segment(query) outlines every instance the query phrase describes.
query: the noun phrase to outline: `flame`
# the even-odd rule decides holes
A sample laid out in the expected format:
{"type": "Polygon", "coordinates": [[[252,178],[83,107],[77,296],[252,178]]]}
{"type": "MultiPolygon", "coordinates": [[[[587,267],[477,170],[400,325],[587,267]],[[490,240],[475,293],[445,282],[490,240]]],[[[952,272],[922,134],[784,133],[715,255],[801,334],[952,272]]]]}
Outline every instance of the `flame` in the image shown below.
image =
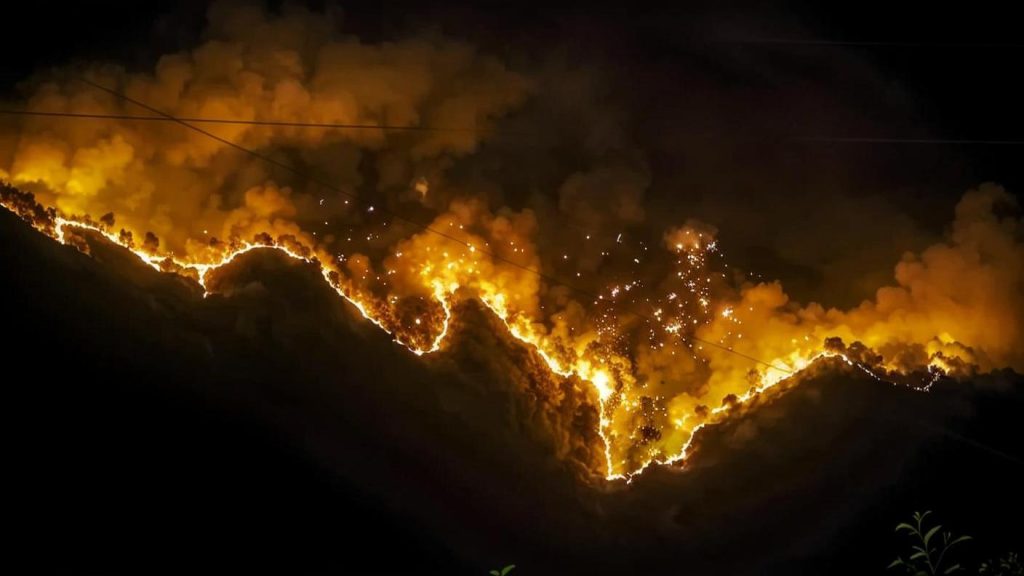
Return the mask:
{"type": "MultiPolygon", "coordinates": [[[[394,337],[397,342],[418,356],[438,351],[447,333],[451,318],[450,295],[457,291],[458,285],[453,283],[447,286],[440,282],[434,281],[434,299],[443,312],[440,328],[428,347],[420,347],[413,341],[404,340],[401,334],[396,334],[379,318],[373,313],[371,305],[348,290],[335,279],[336,271],[305,251],[296,250],[282,243],[243,242],[238,246],[220,254],[218,258],[203,262],[191,262],[137,248],[125,241],[123,235],[117,235],[87,219],[77,219],[58,216],[53,219],[52,237],[63,244],[74,244],[69,235],[69,229],[87,230],[101,235],[110,242],[127,249],[150,267],[160,272],[172,272],[194,279],[203,290],[204,297],[212,293],[206,284],[209,274],[233,262],[241,256],[252,251],[262,249],[278,251],[291,258],[316,266],[327,284],[341,297],[356,308],[363,317],[394,337]]],[[[0,202],[0,206],[13,212],[18,213],[8,202],[0,202]]],[[[37,230],[48,232],[46,228],[36,226],[37,230]]]]}
{"type": "MultiPolygon", "coordinates": [[[[729,412],[825,357],[836,357],[883,382],[887,374],[907,371],[897,359],[862,360],[872,350],[863,345],[847,347],[841,340],[811,337],[766,340],[778,354],[758,367],[738,362],[732,345],[743,340],[740,328],[746,321],[771,328],[778,320],[779,291],[776,285],[749,286],[730,302],[711,303],[714,291],[705,266],[716,246],[698,234],[687,231],[685,244],[675,239],[669,246],[679,254],[676,288],[666,294],[642,327],[648,332],[648,353],[674,356],[687,349],[705,362],[695,370],[711,370],[704,393],[680,394],[666,408],[671,421],[657,429],[651,423],[639,426],[645,436],[631,433],[638,419],[654,422],[649,401],[637,379],[645,367],[608,342],[638,328],[607,312],[618,296],[639,288],[639,282],[614,284],[594,302],[601,313],[596,328],[569,336],[564,331],[567,322],[555,314],[547,325],[539,320],[536,301],[536,278],[513,272],[476,246],[491,246],[487,238],[469,233],[467,223],[482,221],[494,230],[509,230],[510,220],[488,216],[476,205],[457,206],[451,213],[440,216],[432,226],[464,229],[468,239],[464,250],[445,245],[426,232],[401,242],[387,264],[401,279],[383,299],[353,277],[354,270],[367,278],[373,270],[364,262],[343,271],[323,248],[313,248],[287,235],[255,234],[253,240],[236,240],[183,257],[133,243],[134,235],[84,217],[65,216],[9,191],[0,203],[61,243],[82,247],[75,231],[87,230],[129,250],[152,269],[191,278],[209,295],[214,289],[209,282],[212,273],[253,250],[276,250],[289,257],[316,266],[325,282],[357,311],[413,354],[424,355],[442,350],[453,318],[453,301],[475,297],[505,324],[510,335],[537,353],[555,375],[589,381],[600,416],[598,432],[604,444],[607,479],[630,478],[655,463],[678,464],[686,460],[698,431],[729,416],[729,412]],[[412,298],[424,302],[411,322],[401,308],[412,298]],[[719,398],[718,405],[697,404],[695,400],[719,398]]],[[[930,382],[918,388],[926,390],[942,375],[964,370],[964,355],[949,352],[959,341],[946,329],[925,346],[930,382]]],[[[875,345],[884,345],[885,336],[866,331],[856,334],[833,319],[819,318],[799,328],[820,334],[839,334],[875,345]]],[[[775,327],[781,335],[792,332],[793,318],[775,327]]],[[[514,252],[526,251],[527,242],[510,240],[514,252]]]]}
{"type": "MultiPolygon", "coordinates": [[[[43,200],[9,187],[0,188],[0,204],[57,241],[89,251],[80,234],[85,229],[127,249],[153,269],[190,278],[207,294],[216,290],[213,273],[253,250],[273,250],[316,267],[331,289],[400,345],[419,356],[443,351],[458,301],[476,298],[504,324],[510,335],[542,359],[554,376],[588,381],[599,417],[598,430],[605,451],[605,478],[629,478],[653,464],[686,462],[698,431],[729,417],[733,410],[826,357],[835,357],[881,381],[894,382],[913,372],[925,378],[908,384],[925,391],[940,377],[1003,367],[1024,369],[1020,349],[1023,246],[1019,240],[1020,221],[996,217],[995,205],[1010,198],[1001,189],[985,188],[967,194],[958,206],[951,238],[897,264],[895,285],[879,288],[876,298],[848,311],[791,303],[778,283],[729,284],[720,270],[721,257],[713,228],[693,221],[664,235],[664,248],[674,257],[667,273],[655,284],[641,275],[612,277],[599,293],[577,300],[542,283],[542,261],[534,241],[537,225],[530,211],[492,213],[481,200],[456,200],[422,232],[392,242],[385,256],[373,258],[355,251],[337,252],[341,239],[306,231],[294,221],[297,212],[290,190],[269,182],[245,191],[243,206],[221,215],[217,228],[190,232],[187,225],[174,235],[182,240],[164,243],[146,229],[149,219],[129,217],[117,233],[109,206],[88,196],[90,178],[102,180],[103,166],[78,165],[61,189],[47,188],[43,200]],[[207,233],[218,229],[222,241],[207,233]]],[[[10,179],[29,183],[53,170],[44,160],[22,161],[10,179]]],[[[639,265],[649,248],[623,253],[622,260],[639,265]]],[[[621,233],[605,245],[626,252],[621,233]]],[[[174,230],[174,219],[161,219],[161,227],[174,230]]],[[[558,262],[572,261],[569,253],[559,250],[558,262]]],[[[116,137],[108,146],[119,150],[116,137]]]]}
{"type": "Polygon", "coordinates": [[[586,226],[587,231],[541,230],[533,211],[489,206],[485,198],[501,197],[499,183],[487,182],[487,165],[476,166],[471,184],[456,185],[447,178],[450,168],[483,145],[492,125],[524,103],[535,82],[469,45],[439,37],[372,44],[332,33],[324,16],[298,10],[279,17],[257,8],[222,5],[211,9],[211,27],[200,46],[161,58],[153,70],[137,74],[109,65],[87,65],[40,75],[26,83],[28,112],[138,113],[115,93],[178,118],[220,118],[239,122],[203,128],[217,131],[213,139],[175,124],[11,118],[0,133],[0,178],[20,189],[0,185],[0,203],[55,240],[89,252],[84,230],[124,247],[155,270],[192,279],[205,294],[218,290],[216,271],[253,250],[274,250],[315,267],[333,291],[413,355],[443,352],[461,301],[477,299],[559,378],[580,379],[598,415],[607,478],[627,478],[655,463],[683,462],[694,450],[695,434],[825,357],[837,357],[875,377],[927,389],[940,377],[1008,367],[1024,372],[1024,247],[1021,220],[1001,215],[1014,199],[1002,189],[988,184],[963,196],[947,239],[898,262],[892,282],[860,305],[846,311],[792,302],[777,282],[757,282],[727,269],[714,226],[692,220],[663,234],[661,245],[636,243],[645,216],[642,195],[652,180],[647,168],[626,160],[599,162],[561,182],[555,214],[586,226]],[[301,157],[302,166],[316,166],[317,180],[274,181],[268,158],[280,169],[279,155],[301,157]],[[385,215],[397,206],[417,216],[440,210],[427,229],[411,234],[385,215]],[[354,130],[326,125],[378,125],[384,121],[406,127],[474,127],[469,130],[354,130]],[[378,205],[362,205],[349,190],[367,189],[382,196],[378,205]],[[376,155],[374,184],[365,180],[362,157],[369,150],[376,155]],[[567,278],[584,289],[573,291],[550,280],[567,278]]]}

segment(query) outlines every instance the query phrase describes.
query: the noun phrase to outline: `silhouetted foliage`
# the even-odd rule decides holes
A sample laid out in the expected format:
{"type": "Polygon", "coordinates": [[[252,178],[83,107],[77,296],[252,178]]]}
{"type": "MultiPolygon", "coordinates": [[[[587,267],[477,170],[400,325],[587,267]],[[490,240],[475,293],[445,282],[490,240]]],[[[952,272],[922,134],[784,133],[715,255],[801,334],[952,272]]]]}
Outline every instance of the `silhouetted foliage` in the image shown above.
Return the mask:
{"type": "Polygon", "coordinates": [[[964,570],[959,563],[950,563],[947,554],[954,546],[973,539],[969,536],[954,536],[950,531],[942,532],[942,525],[936,525],[929,528],[925,523],[925,519],[932,511],[921,513],[916,511],[913,515],[914,524],[906,523],[897,524],[896,532],[907,532],[912,538],[912,553],[905,559],[901,556],[896,558],[887,568],[903,567],[906,573],[915,576],[932,576],[942,574],[952,574],[964,570]],[[935,538],[941,533],[941,541],[935,538]]]}

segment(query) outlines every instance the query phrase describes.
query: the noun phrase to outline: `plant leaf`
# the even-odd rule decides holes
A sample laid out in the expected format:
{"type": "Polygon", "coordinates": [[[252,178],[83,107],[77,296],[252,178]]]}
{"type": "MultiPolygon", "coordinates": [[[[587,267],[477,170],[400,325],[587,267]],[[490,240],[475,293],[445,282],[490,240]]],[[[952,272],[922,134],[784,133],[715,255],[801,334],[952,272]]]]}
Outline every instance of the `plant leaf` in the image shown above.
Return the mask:
{"type": "Polygon", "coordinates": [[[961,568],[960,564],[954,564],[948,568],[942,573],[944,574],[949,574],[961,568]]]}
{"type": "Polygon", "coordinates": [[[502,569],[500,576],[504,576],[506,575],[515,568],[515,565],[509,565],[502,569]]]}
{"type": "Polygon", "coordinates": [[[969,541],[973,539],[971,536],[965,535],[963,536],[958,537],[951,542],[949,543],[947,547],[962,542],[969,541]]]}
{"type": "Polygon", "coordinates": [[[937,525],[932,528],[925,534],[924,539],[925,546],[927,546],[930,540],[934,535],[937,532],[941,529],[941,525],[937,525]]]}
{"type": "Polygon", "coordinates": [[[910,560],[914,560],[919,558],[926,557],[927,555],[924,551],[919,551],[909,557],[910,560]]]}
{"type": "Polygon", "coordinates": [[[932,512],[930,511],[925,511],[924,513],[917,516],[916,520],[918,532],[923,528],[925,518],[932,512]]]}
{"type": "Polygon", "coordinates": [[[492,570],[488,573],[492,576],[501,576],[498,570],[492,570]]]}
{"type": "Polygon", "coordinates": [[[905,529],[910,531],[914,531],[914,527],[906,523],[901,523],[896,526],[895,532],[896,531],[900,531],[901,529],[905,529]]]}
{"type": "Polygon", "coordinates": [[[904,562],[901,558],[897,557],[891,564],[887,566],[887,570],[904,564],[904,562]]]}

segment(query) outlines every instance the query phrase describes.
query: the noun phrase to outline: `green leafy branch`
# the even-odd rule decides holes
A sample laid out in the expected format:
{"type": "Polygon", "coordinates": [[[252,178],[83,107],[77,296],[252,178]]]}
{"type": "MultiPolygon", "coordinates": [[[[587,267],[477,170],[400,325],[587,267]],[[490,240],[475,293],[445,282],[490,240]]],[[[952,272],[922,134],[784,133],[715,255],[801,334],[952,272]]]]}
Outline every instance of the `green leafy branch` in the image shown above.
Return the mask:
{"type": "Polygon", "coordinates": [[[943,563],[949,550],[958,544],[971,540],[971,537],[966,535],[955,537],[949,531],[941,532],[942,526],[938,525],[930,528],[925,527],[925,519],[932,511],[927,511],[923,513],[917,512],[913,514],[914,523],[901,523],[896,526],[896,532],[906,531],[915,542],[912,546],[913,553],[906,558],[898,557],[887,568],[903,567],[907,574],[915,576],[926,576],[947,575],[963,570],[960,564],[956,563],[944,568],[943,563]],[[941,533],[941,546],[935,536],[941,533]]]}
{"type": "Polygon", "coordinates": [[[496,569],[489,572],[490,576],[505,576],[515,568],[515,565],[508,565],[503,568],[499,570],[496,569]]]}
{"type": "Polygon", "coordinates": [[[982,563],[979,570],[979,574],[995,576],[1020,576],[1024,575],[1024,564],[1018,554],[1014,553],[1009,553],[1000,558],[982,563]]]}

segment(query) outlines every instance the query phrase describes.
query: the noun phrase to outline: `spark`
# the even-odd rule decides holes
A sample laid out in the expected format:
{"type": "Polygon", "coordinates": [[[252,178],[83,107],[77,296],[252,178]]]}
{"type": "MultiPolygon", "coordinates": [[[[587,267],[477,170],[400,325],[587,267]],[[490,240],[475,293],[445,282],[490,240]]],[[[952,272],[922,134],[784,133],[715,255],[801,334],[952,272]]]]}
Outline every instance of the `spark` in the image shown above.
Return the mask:
{"type": "MultiPolygon", "coordinates": [[[[214,272],[254,250],[273,250],[315,267],[333,291],[370,322],[391,336],[395,342],[419,357],[443,349],[451,324],[455,300],[475,297],[504,324],[510,335],[539,357],[553,374],[566,378],[574,377],[588,383],[594,394],[598,416],[597,432],[604,446],[606,478],[630,480],[650,465],[685,463],[697,432],[729,415],[733,406],[748,402],[822,358],[837,357],[881,382],[889,381],[877,371],[842,354],[824,351],[805,335],[800,342],[787,337],[794,349],[789,355],[766,362],[756,372],[756,384],[741,394],[729,395],[735,401],[709,409],[706,418],[693,420],[689,414],[670,419],[662,398],[647,399],[625,348],[628,342],[620,317],[606,308],[624,292],[636,297],[644,283],[639,278],[615,284],[607,292],[610,300],[600,293],[596,300],[595,329],[591,332],[570,326],[567,332],[579,341],[560,340],[517,304],[523,295],[499,284],[500,275],[482,276],[485,251],[477,250],[477,240],[466,244],[473,258],[454,257],[446,250],[432,250],[431,246],[421,247],[427,256],[419,268],[419,257],[397,249],[392,256],[417,271],[428,291],[419,296],[429,307],[427,314],[415,317],[411,326],[400,321],[395,313],[403,300],[395,296],[376,297],[346,277],[333,262],[346,262],[345,254],[319,254],[316,249],[267,236],[264,241],[229,241],[224,248],[187,258],[159,252],[157,248],[134,246],[128,239],[86,219],[57,215],[51,225],[29,222],[61,243],[77,246],[72,230],[88,230],[134,253],[142,262],[157,271],[182,275],[195,281],[207,297],[215,290],[210,281],[214,272]],[[660,418],[663,422],[653,429],[676,434],[681,440],[677,450],[667,453],[642,445],[642,434],[621,424],[639,418],[660,418]]],[[[679,269],[670,288],[659,296],[641,294],[631,301],[649,302],[652,317],[645,319],[644,336],[651,352],[662,350],[669,358],[681,353],[708,363],[705,341],[696,337],[702,327],[710,326],[716,315],[710,312],[712,292],[706,258],[689,253],[677,262],[679,269]]],[[[714,338],[714,351],[734,351],[734,341],[747,341],[739,331],[727,330],[714,338]]],[[[929,382],[921,389],[928,390],[949,369],[937,358],[928,367],[929,382]]],[[[718,315],[734,327],[740,323],[731,305],[723,307],[718,315]]],[[[382,268],[385,278],[399,273],[390,263],[382,268]]],[[[358,277],[382,279],[372,268],[358,277]]],[[[705,250],[714,251],[715,242],[708,242],[705,250]]],[[[955,341],[945,333],[940,340],[955,341]]],[[[615,239],[621,244],[622,232],[615,239]]],[[[16,209],[0,203],[17,214],[16,209]]]]}

